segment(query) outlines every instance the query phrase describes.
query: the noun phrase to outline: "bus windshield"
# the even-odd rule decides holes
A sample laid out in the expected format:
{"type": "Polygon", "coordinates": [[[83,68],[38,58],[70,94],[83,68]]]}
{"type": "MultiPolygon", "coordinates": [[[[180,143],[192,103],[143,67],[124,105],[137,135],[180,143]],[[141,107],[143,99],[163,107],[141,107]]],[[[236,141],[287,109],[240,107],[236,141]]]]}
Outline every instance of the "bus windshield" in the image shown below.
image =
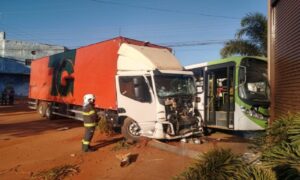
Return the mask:
{"type": "Polygon", "coordinates": [[[267,75],[267,62],[266,62],[262,60],[251,58],[246,58],[241,61],[241,67],[246,67],[244,68],[240,68],[239,71],[239,84],[240,82],[239,90],[239,94],[241,98],[247,101],[252,105],[257,104],[257,105],[268,104],[269,100],[269,89],[267,75]]]}
{"type": "Polygon", "coordinates": [[[158,75],[154,76],[157,95],[161,98],[172,96],[183,95],[193,95],[196,93],[196,89],[194,84],[194,80],[192,76],[188,75],[171,75],[167,74],[169,75],[158,75]]]}

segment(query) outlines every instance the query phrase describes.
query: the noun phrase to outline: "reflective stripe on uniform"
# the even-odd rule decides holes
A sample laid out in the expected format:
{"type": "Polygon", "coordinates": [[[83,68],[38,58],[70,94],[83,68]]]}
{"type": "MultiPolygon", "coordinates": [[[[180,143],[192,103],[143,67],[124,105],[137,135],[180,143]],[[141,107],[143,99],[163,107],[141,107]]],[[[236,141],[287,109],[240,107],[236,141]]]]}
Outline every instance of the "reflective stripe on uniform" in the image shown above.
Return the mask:
{"type": "Polygon", "coordinates": [[[96,126],[96,123],[84,123],[84,127],[92,127],[96,126]]]}
{"type": "Polygon", "coordinates": [[[92,110],[88,112],[82,112],[83,115],[87,115],[88,116],[94,114],[95,112],[96,111],[92,110]]]}
{"type": "Polygon", "coordinates": [[[82,143],[85,145],[89,145],[91,143],[88,141],[82,140],[82,143]]]}

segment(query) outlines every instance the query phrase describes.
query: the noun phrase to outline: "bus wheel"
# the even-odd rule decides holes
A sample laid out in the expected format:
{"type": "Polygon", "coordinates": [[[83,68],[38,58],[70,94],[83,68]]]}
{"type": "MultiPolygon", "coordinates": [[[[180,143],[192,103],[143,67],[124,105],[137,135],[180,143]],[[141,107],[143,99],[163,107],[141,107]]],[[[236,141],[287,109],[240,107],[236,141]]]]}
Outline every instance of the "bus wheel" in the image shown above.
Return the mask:
{"type": "Polygon", "coordinates": [[[141,136],[140,135],[140,128],[138,124],[134,120],[130,118],[126,118],[124,121],[123,125],[121,129],[123,136],[126,138],[127,142],[132,143],[138,142],[139,141],[141,136]]]}
{"type": "Polygon", "coordinates": [[[54,113],[53,115],[51,105],[48,105],[45,112],[45,117],[50,120],[53,120],[54,118],[54,113]]]}
{"type": "Polygon", "coordinates": [[[37,110],[41,117],[45,117],[46,115],[46,110],[48,105],[47,102],[41,101],[38,105],[38,106],[37,110]]]}

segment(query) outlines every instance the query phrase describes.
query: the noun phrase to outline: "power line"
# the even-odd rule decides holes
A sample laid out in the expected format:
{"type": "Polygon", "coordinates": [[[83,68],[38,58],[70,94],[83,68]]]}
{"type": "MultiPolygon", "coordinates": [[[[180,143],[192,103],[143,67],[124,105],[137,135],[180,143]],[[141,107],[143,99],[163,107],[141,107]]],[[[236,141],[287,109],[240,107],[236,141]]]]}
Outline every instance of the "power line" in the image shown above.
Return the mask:
{"type": "Polygon", "coordinates": [[[172,47],[187,47],[202,46],[216,44],[223,44],[228,40],[210,40],[206,41],[195,41],[185,42],[181,42],[165,43],[157,43],[163,46],[172,47]]]}
{"type": "Polygon", "coordinates": [[[237,19],[241,19],[237,17],[226,16],[220,15],[215,15],[203,13],[193,12],[188,12],[184,11],[176,10],[169,9],[159,8],[144,6],[129,4],[117,2],[106,1],[100,0],[90,0],[98,3],[107,4],[122,6],[125,6],[133,8],[137,8],[149,10],[163,12],[173,13],[182,14],[187,14],[203,16],[208,17],[219,18],[228,19],[232,19],[236,20],[237,19]]]}

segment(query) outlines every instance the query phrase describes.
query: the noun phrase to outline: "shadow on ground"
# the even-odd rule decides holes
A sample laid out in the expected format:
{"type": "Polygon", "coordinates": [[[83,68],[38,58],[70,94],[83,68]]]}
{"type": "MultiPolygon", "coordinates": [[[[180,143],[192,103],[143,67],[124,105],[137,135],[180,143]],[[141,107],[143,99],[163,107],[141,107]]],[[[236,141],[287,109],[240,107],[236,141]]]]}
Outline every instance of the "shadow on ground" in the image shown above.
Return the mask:
{"type": "Polygon", "coordinates": [[[82,122],[69,119],[64,119],[50,120],[43,119],[39,120],[26,122],[21,122],[5,124],[0,124],[0,135],[7,135],[19,137],[23,137],[35,135],[43,133],[45,131],[51,130],[55,130],[60,128],[67,127],[67,129],[69,129],[77,127],[82,127],[82,122]]]}

